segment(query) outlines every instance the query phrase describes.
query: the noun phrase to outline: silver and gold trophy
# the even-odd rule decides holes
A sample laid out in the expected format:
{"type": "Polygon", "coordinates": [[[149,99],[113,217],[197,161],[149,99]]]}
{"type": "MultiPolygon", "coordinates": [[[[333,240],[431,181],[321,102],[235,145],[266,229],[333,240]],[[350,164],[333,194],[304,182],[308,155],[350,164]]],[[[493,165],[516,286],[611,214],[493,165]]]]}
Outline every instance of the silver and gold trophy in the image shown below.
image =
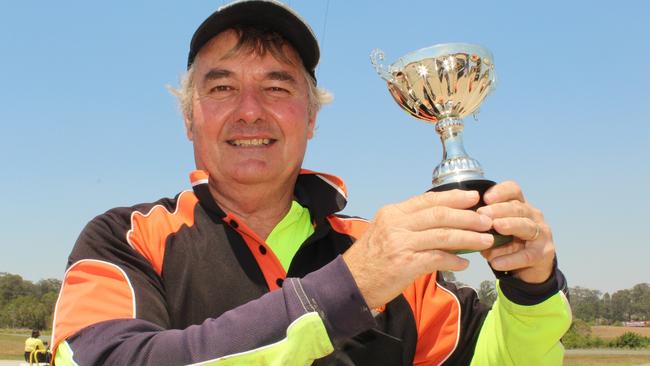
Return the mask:
{"type": "MultiPolygon", "coordinates": [[[[477,112],[481,103],[494,87],[496,79],[492,53],[482,46],[462,43],[447,43],[424,48],[405,55],[389,66],[383,66],[384,52],[378,49],[373,50],[370,56],[373,65],[379,75],[386,81],[390,93],[401,108],[416,118],[428,123],[434,124],[443,146],[443,161],[433,170],[432,191],[442,191],[454,189],[477,190],[482,197],[485,191],[496,183],[485,178],[483,170],[478,161],[467,154],[463,144],[464,117],[477,112]]],[[[508,242],[513,238],[492,232],[495,236],[495,247],[508,242]]],[[[483,198],[474,209],[484,205],[483,198]]]]}

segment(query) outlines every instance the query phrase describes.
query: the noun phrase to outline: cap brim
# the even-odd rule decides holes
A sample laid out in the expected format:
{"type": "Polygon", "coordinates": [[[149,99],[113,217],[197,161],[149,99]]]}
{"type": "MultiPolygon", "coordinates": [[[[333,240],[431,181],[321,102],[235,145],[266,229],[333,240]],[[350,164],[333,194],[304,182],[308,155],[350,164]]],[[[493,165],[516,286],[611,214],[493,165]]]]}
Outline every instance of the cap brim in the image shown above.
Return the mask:
{"type": "Polygon", "coordinates": [[[191,66],[202,47],[218,34],[230,28],[237,26],[256,26],[277,32],[290,43],[300,56],[306,69],[314,76],[314,71],[319,59],[319,47],[313,32],[307,23],[302,20],[297,14],[281,3],[274,1],[250,0],[236,2],[221,8],[204,21],[195,32],[191,41],[187,67],[191,66]]]}

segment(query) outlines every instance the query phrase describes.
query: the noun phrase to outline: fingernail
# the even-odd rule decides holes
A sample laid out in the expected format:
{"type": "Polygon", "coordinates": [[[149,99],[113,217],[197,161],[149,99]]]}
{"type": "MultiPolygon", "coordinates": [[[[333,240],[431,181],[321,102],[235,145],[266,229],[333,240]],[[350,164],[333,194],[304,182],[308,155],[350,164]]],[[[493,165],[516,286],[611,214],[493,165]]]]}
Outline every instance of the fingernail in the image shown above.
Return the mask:
{"type": "Polygon", "coordinates": [[[466,198],[471,199],[475,199],[477,194],[477,192],[475,191],[466,191],[465,194],[466,198]]]}
{"type": "Polygon", "coordinates": [[[479,207],[478,212],[481,214],[490,217],[492,216],[492,212],[493,213],[491,208],[484,206],[480,208],[479,207]]]}
{"type": "Polygon", "coordinates": [[[480,233],[481,239],[481,241],[485,244],[493,245],[494,238],[492,234],[482,233],[481,235],[480,233]]]}

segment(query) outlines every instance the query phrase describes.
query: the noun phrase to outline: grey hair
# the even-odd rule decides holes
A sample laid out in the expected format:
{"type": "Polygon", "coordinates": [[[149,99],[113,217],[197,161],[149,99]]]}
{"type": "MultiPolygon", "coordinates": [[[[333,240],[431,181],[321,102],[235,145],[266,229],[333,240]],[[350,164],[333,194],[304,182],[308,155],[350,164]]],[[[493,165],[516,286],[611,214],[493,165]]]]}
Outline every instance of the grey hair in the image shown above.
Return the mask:
{"type": "MultiPolygon", "coordinates": [[[[195,81],[195,68],[193,64],[184,75],[181,76],[179,88],[168,86],[168,90],[177,98],[178,104],[182,114],[185,119],[192,122],[193,108],[193,100],[195,81]]],[[[322,88],[317,87],[314,79],[303,66],[301,71],[308,85],[308,111],[310,116],[318,112],[323,105],[328,104],[334,99],[332,93],[322,88]]]]}

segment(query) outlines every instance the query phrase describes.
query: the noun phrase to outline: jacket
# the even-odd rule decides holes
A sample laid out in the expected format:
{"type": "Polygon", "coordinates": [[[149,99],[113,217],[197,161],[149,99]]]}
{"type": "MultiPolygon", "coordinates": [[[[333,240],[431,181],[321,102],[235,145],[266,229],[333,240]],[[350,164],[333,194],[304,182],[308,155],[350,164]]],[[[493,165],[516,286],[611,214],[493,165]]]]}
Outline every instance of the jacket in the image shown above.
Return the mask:
{"type": "Polygon", "coordinates": [[[113,209],[93,219],[83,230],[72,251],[54,316],[53,343],[57,365],[73,361],[80,365],[112,364],[163,365],[193,364],[220,365],[259,364],[284,365],[456,365],[479,364],[520,364],[517,360],[538,357],[529,349],[509,349],[521,340],[534,342],[549,365],[563,356],[558,340],[570,324],[570,309],[561,289],[566,288],[564,278],[558,269],[545,284],[529,285],[503,274],[499,282],[499,297],[493,311],[481,304],[474,290],[446,282],[440,274],[433,273],[418,279],[398,297],[379,309],[369,309],[340,255],[363,233],[368,224],[366,220],[339,214],[346,204],[347,194],[344,183],[336,176],[302,170],[295,187],[295,199],[310,212],[315,232],[302,244],[286,272],[266,243],[233,214],[222,210],[210,194],[206,172],[196,171],[191,174],[193,189],[155,202],[113,209]],[[529,327],[520,323],[528,319],[529,327]]]}

